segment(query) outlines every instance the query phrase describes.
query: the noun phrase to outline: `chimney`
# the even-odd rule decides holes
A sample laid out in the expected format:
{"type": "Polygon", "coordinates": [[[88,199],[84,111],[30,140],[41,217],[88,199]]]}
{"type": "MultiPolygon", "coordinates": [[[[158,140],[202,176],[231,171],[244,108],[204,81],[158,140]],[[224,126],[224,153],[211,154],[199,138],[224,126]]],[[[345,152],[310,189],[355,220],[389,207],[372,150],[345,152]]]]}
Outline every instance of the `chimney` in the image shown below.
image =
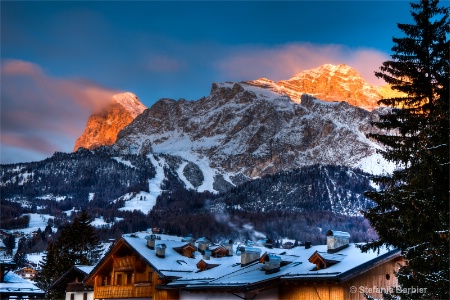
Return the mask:
{"type": "Polygon", "coordinates": [[[280,269],[281,261],[281,257],[275,255],[269,254],[264,257],[265,265],[264,269],[266,274],[270,274],[278,272],[280,269]]]}
{"type": "Polygon", "coordinates": [[[334,253],[339,251],[349,246],[349,242],[350,234],[347,232],[331,230],[326,231],[327,241],[327,252],[330,253],[334,253]]]}
{"type": "Polygon", "coordinates": [[[206,260],[210,260],[211,254],[211,250],[205,249],[203,255],[203,259],[206,260]]]}
{"type": "Polygon", "coordinates": [[[305,244],[305,249],[309,249],[311,247],[312,243],[310,241],[306,241],[305,244]]]}
{"type": "Polygon", "coordinates": [[[197,240],[198,246],[198,251],[203,254],[206,252],[204,251],[209,249],[210,242],[207,238],[203,237],[197,240]]]}
{"type": "Polygon", "coordinates": [[[233,240],[231,239],[229,240],[223,241],[219,244],[224,247],[228,250],[228,256],[232,256],[233,254],[233,240]]]}
{"type": "Polygon", "coordinates": [[[160,258],[165,258],[165,253],[166,245],[164,244],[160,244],[156,245],[156,256],[160,258]]]}
{"type": "Polygon", "coordinates": [[[255,261],[259,260],[261,251],[261,249],[252,247],[242,246],[240,247],[241,255],[241,266],[245,266],[255,261]]]}
{"type": "Polygon", "coordinates": [[[152,250],[156,249],[155,248],[155,243],[156,237],[155,235],[152,235],[144,237],[147,239],[147,247],[151,249],[152,250]]]}

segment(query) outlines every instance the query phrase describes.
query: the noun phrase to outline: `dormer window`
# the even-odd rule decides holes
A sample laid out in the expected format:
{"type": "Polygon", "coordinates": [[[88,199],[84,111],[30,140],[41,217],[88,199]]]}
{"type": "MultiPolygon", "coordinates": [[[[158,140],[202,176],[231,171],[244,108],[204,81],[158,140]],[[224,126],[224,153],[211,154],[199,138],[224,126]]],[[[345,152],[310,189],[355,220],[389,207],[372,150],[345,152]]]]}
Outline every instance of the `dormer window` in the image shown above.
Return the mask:
{"type": "Polygon", "coordinates": [[[338,263],[344,259],[346,255],[338,254],[331,254],[324,252],[320,252],[316,251],[308,260],[312,263],[316,265],[316,267],[312,270],[319,270],[327,268],[337,263],[338,263]]]}
{"type": "Polygon", "coordinates": [[[184,256],[190,258],[194,258],[194,252],[196,251],[196,247],[190,243],[186,244],[184,246],[178,247],[173,248],[175,251],[184,256]]]}
{"type": "Polygon", "coordinates": [[[199,272],[206,270],[212,269],[213,268],[217,266],[219,266],[219,264],[212,264],[206,263],[203,259],[199,261],[196,265],[199,270],[199,272]]]}

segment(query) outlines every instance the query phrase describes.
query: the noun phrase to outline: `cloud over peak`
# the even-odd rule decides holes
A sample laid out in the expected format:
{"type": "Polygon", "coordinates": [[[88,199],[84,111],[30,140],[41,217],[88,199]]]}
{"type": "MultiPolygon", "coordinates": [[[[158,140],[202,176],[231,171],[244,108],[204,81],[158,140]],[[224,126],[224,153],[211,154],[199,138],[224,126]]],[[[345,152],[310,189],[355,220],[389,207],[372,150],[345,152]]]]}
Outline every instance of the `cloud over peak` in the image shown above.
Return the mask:
{"type": "Polygon", "coordinates": [[[1,142],[2,146],[2,162],[21,161],[27,160],[20,157],[8,157],[15,147],[34,151],[36,156],[47,157],[55,151],[71,151],[75,140],[83,131],[86,120],[91,113],[100,109],[112,101],[112,96],[118,92],[101,86],[90,81],[79,79],[64,79],[53,77],[45,73],[39,65],[21,60],[8,59],[2,62],[1,72],[2,78],[2,88],[1,92],[2,106],[1,114],[2,126],[1,142]]]}
{"type": "Polygon", "coordinates": [[[275,81],[287,79],[302,71],[318,67],[324,64],[346,64],[357,70],[362,75],[365,80],[374,85],[381,85],[386,84],[382,80],[375,78],[374,73],[388,57],[386,54],[376,50],[364,48],[351,48],[343,45],[331,44],[291,43],[272,47],[253,45],[237,48],[229,52],[227,56],[217,64],[217,68],[226,75],[234,77],[240,76],[242,80],[247,80],[265,77],[275,81]]]}

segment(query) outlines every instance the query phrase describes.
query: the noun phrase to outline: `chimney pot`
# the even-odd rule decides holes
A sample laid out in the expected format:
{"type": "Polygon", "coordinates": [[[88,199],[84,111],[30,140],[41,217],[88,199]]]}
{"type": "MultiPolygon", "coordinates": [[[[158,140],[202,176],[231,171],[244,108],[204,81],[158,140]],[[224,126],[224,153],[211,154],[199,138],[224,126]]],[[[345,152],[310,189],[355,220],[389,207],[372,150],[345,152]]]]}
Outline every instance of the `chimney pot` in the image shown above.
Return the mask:
{"type": "Polygon", "coordinates": [[[259,260],[261,251],[261,249],[252,247],[242,246],[240,247],[241,255],[241,266],[244,266],[249,264],[255,261],[259,260]]]}
{"type": "Polygon", "coordinates": [[[160,244],[156,245],[156,256],[160,258],[165,258],[165,253],[166,245],[164,244],[160,244]]]}
{"type": "Polygon", "coordinates": [[[350,234],[347,232],[332,230],[328,230],[326,233],[327,239],[327,252],[330,253],[334,253],[339,251],[345,248],[349,245],[350,234]]]}
{"type": "Polygon", "coordinates": [[[264,269],[266,274],[270,274],[278,272],[280,269],[281,262],[281,258],[282,257],[270,254],[264,257],[265,265],[264,269]]]}

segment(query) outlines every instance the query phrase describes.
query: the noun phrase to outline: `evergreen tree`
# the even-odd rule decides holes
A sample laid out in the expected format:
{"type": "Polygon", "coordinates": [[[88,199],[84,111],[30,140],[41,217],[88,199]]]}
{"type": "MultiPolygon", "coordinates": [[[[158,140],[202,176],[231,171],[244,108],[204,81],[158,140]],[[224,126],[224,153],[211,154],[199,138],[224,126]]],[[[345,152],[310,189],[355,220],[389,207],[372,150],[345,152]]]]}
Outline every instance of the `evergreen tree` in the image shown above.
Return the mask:
{"type": "Polygon", "coordinates": [[[411,14],[416,24],[397,24],[405,36],[400,38],[392,38],[394,42],[392,60],[384,62],[376,76],[382,78],[396,90],[403,92],[407,96],[380,100],[381,104],[392,107],[387,113],[380,116],[380,120],[374,123],[383,132],[369,136],[386,145],[386,150],[381,154],[388,160],[397,164],[397,169],[390,175],[375,177],[375,182],[379,184],[380,190],[366,193],[377,205],[364,213],[378,233],[380,239],[364,246],[363,250],[376,249],[385,244],[397,247],[403,251],[405,262],[397,274],[401,288],[416,287],[426,288],[426,292],[413,294],[399,293],[401,299],[449,299],[449,238],[449,53],[449,42],[446,37],[450,32],[449,7],[440,7],[437,0],[423,0],[418,3],[411,3],[411,14]]]}
{"type": "Polygon", "coordinates": [[[55,246],[53,241],[50,241],[47,248],[46,253],[42,260],[42,265],[41,269],[37,273],[35,278],[36,284],[41,290],[48,291],[50,286],[53,281],[57,279],[56,274],[57,266],[56,255],[57,257],[55,246]]]}
{"type": "Polygon", "coordinates": [[[27,262],[27,254],[25,252],[21,251],[17,251],[14,256],[14,261],[16,264],[17,268],[23,268],[27,262]]]}
{"type": "Polygon", "coordinates": [[[37,277],[40,287],[48,293],[48,297],[54,299],[64,298],[64,289],[51,289],[52,283],[67,271],[74,265],[94,265],[100,257],[102,248],[94,228],[91,224],[90,216],[84,211],[74,218],[73,222],[63,227],[55,243],[49,243],[47,250],[47,255],[41,270],[37,277]]]}

